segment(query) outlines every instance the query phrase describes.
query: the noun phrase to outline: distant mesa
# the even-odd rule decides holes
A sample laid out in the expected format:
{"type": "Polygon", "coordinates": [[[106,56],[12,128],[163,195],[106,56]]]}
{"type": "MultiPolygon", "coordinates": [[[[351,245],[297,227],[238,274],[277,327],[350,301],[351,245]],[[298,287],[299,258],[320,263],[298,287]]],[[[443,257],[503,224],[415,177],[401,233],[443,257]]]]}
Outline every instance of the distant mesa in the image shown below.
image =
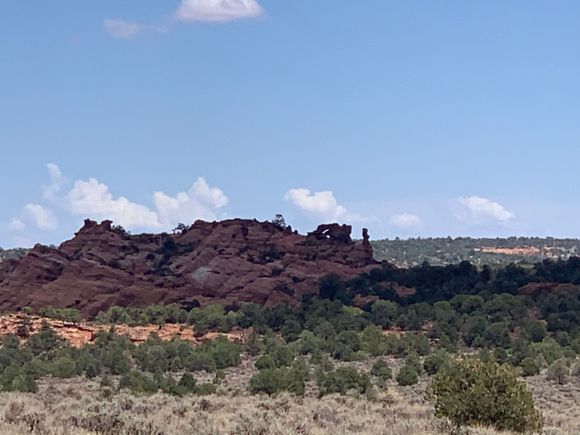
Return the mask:
{"type": "Polygon", "coordinates": [[[48,306],[76,308],[89,317],[113,305],[132,307],[174,303],[209,303],[216,301],[227,304],[236,304],[244,301],[272,305],[283,302],[297,303],[304,294],[317,291],[320,278],[333,272],[345,279],[352,278],[377,266],[367,233],[364,229],[362,242],[352,241],[350,225],[322,224],[314,231],[302,236],[287,226],[254,220],[232,219],[219,222],[197,221],[189,227],[183,226],[173,233],[131,235],[107,220],[99,223],[88,219],[72,239],[55,248],[37,245],[24,258],[0,261],[0,310],[15,310],[28,306],[35,308],[48,306]]]}

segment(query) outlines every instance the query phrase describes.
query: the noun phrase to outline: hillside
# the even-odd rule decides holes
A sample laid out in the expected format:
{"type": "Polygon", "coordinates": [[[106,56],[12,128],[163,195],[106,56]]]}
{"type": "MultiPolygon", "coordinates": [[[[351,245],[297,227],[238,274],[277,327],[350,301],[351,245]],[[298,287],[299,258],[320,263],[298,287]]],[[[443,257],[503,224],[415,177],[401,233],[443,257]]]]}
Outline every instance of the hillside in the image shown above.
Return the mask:
{"type": "Polygon", "coordinates": [[[333,272],[344,278],[352,278],[377,264],[372,257],[372,249],[366,236],[361,243],[355,243],[350,236],[352,227],[338,224],[322,225],[306,236],[269,222],[235,219],[211,223],[200,221],[176,234],[151,234],[131,235],[105,221],[101,224],[88,220],[74,238],[55,248],[38,245],[20,260],[8,260],[0,263],[0,309],[13,310],[26,306],[35,307],[52,306],[76,308],[85,314],[94,314],[112,305],[133,306],[178,302],[192,305],[217,300],[227,304],[245,301],[268,305],[284,301],[294,303],[300,300],[303,294],[317,290],[319,278],[333,272]]]}
{"type": "Polygon", "coordinates": [[[512,263],[530,265],[540,262],[545,259],[565,259],[577,255],[580,251],[580,239],[565,239],[526,237],[494,238],[473,238],[467,237],[449,238],[434,238],[388,239],[371,241],[373,248],[375,259],[381,261],[385,260],[400,267],[409,267],[421,264],[426,261],[433,265],[447,265],[467,261],[478,266],[488,265],[493,266],[500,266],[512,263]]]}

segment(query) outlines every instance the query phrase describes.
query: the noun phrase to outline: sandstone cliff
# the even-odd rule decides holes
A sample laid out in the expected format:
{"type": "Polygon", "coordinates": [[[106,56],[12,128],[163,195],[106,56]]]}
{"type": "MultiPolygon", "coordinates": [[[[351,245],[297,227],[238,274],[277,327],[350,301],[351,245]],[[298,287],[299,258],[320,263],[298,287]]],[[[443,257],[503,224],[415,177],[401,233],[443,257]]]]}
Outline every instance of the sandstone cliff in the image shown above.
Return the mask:
{"type": "Polygon", "coordinates": [[[74,238],[53,249],[38,244],[25,258],[0,262],[0,310],[15,310],[28,306],[35,308],[46,306],[77,308],[85,315],[92,315],[113,305],[130,306],[145,306],[158,303],[207,303],[213,301],[228,303],[246,301],[270,305],[285,301],[292,303],[299,301],[303,294],[317,291],[318,279],[329,273],[336,273],[344,278],[351,278],[376,266],[365,230],[362,243],[355,243],[350,236],[352,227],[338,224],[322,225],[313,232],[305,236],[271,223],[252,220],[233,219],[220,222],[197,221],[190,227],[176,234],[152,234],[130,235],[112,225],[110,221],[99,223],[88,220],[74,238]]]}

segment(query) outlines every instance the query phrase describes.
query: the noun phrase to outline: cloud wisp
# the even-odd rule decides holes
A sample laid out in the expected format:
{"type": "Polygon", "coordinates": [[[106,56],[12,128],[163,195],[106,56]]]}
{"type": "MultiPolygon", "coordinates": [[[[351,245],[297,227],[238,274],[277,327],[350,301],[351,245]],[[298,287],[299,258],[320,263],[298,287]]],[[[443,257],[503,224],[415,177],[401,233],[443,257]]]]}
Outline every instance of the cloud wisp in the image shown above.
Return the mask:
{"type": "Polygon", "coordinates": [[[243,19],[255,18],[263,14],[263,10],[259,3],[255,0],[182,0],[175,14],[176,18],[180,21],[185,22],[197,21],[206,22],[225,22],[243,19]]]}
{"type": "Polygon", "coordinates": [[[421,220],[418,216],[410,213],[400,213],[390,217],[389,222],[391,225],[400,229],[409,229],[415,227],[420,224],[421,220]]]}
{"type": "Polygon", "coordinates": [[[181,0],[179,5],[168,20],[166,20],[160,25],[145,25],[141,23],[120,18],[108,18],[103,21],[103,27],[105,32],[110,36],[116,39],[132,39],[144,33],[153,32],[159,33],[167,31],[171,25],[177,22],[184,23],[198,22],[213,23],[223,23],[245,19],[249,19],[256,18],[264,14],[264,10],[257,0],[181,0]]]}
{"type": "Polygon", "coordinates": [[[52,211],[38,204],[29,203],[24,207],[24,211],[27,216],[34,224],[37,228],[44,231],[48,231],[56,229],[58,225],[58,221],[56,217],[52,211]]]}
{"type": "Polygon", "coordinates": [[[467,197],[462,197],[458,199],[459,204],[464,207],[464,212],[458,217],[463,220],[478,223],[493,221],[498,222],[506,222],[514,218],[515,214],[507,209],[502,205],[487,198],[476,196],[471,196],[467,197]]]}
{"type": "Polygon", "coordinates": [[[22,220],[18,218],[14,218],[10,220],[10,221],[6,226],[7,229],[12,232],[18,232],[23,231],[26,227],[26,226],[22,220]]]}
{"type": "Polygon", "coordinates": [[[51,163],[46,164],[49,174],[49,184],[42,186],[43,197],[44,199],[51,200],[55,199],[60,193],[66,180],[62,173],[60,169],[57,164],[51,163]]]}
{"type": "Polygon", "coordinates": [[[153,197],[159,220],[165,226],[173,226],[180,222],[187,223],[193,222],[194,219],[215,220],[217,217],[218,210],[222,209],[229,203],[229,199],[221,189],[216,187],[210,187],[204,178],[199,177],[187,192],[180,192],[174,197],[168,195],[162,192],[155,192],[153,197]]]}
{"type": "Polygon", "coordinates": [[[295,188],[287,191],[285,195],[285,199],[290,202],[300,210],[316,218],[331,222],[366,222],[365,218],[357,214],[351,213],[343,206],[339,204],[332,191],[326,191],[314,192],[305,188],[295,188]]]}
{"type": "Polygon", "coordinates": [[[105,19],[103,23],[105,31],[114,38],[119,39],[130,39],[135,37],[142,32],[143,26],[136,22],[128,21],[121,19],[105,19]]]}

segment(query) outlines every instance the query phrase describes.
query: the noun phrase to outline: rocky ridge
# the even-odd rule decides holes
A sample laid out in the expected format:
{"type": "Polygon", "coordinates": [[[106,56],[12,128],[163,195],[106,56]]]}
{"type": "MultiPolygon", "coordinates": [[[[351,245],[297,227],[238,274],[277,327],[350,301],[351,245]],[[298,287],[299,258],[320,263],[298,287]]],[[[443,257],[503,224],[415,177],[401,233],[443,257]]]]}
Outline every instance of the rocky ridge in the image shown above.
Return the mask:
{"type": "Polygon", "coordinates": [[[55,248],[37,245],[23,259],[0,262],[0,310],[17,310],[27,306],[34,308],[50,306],[78,309],[88,317],[111,306],[141,307],[153,304],[179,303],[188,306],[216,301],[235,304],[244,301],[270,305],[282,302],[297,303],[305,293],[316,292],[319,279],[326,274],[335,273],[344,278],[351,278],[378,265],[373,256],[366,229],[361,242],[355,243],[351,238],[351,226],[335,224],[321,225],[314,231],[305,236],[272,223],[253,220],[233,219],[219,222],[196,221],[192,226],[174,234],[152,234],[130,235],[107,220],[100,223],[88,220],[72,239],[55,248]]]}

